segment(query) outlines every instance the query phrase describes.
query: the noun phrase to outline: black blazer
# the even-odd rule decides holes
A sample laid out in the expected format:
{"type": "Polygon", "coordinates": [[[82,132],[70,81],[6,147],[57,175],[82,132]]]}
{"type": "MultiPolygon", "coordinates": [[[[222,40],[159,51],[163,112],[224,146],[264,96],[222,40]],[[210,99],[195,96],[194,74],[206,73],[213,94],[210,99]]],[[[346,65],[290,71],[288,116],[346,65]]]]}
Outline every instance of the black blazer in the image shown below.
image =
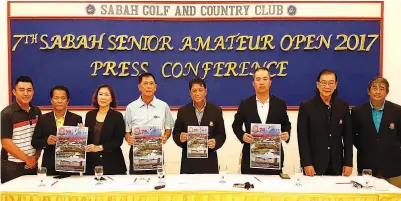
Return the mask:
{"type": "MultiPolygon", "coordinates": [[[[241,102],[232,125],[233,130],[239,141],[243,144],[241,166],[241,174],[267,174],[269,175],[281,173],[281,170],[270,170],[264,169],[250,168],[250,144],[243,141],[243,137],[244,133],[250,133],[251,123],[262,123],[259,117],[257,109],[256,94],[246,99],[241,102]],[[243,131],[243,124],[245,124],[246,131],[243,131]]],[[[269,106],[269,111],[265,124],[281,124],[281,128],[282,132],[288,132],[290,135],[291,129],[291,124],[288,117],[286,103],[281,99],[277,97],[270,95],[269,106]]],[[[284,152],[281,146],[281,169],[284,165],[284,152]]],[[[288,139],[287,142],[288,143],[290,139],[288,139]]]]}
{"type": "Polygon", "coordinates": [[[299,109],[297,127],[299,153],[302,167],[309,166],[314,166],[316,174],[321,175],[325,174],[328,168],[330,156],[331,157],[333,169],[337,175],[341,175],[343,166],[348,166],[352,167],[353,154],[351,117],[350,116],[349,106],[347,102],[338,98],[333,98],[331,108],[332,112],[330,120],[330,126],[326,117],[327,109],[319,95],[305,102],[302,102],[299,109]]]}
{"type": "Polygon", "coordinates": [[[386,100],[381,121],[379,132],[376,131],[372,116],[372,109],[369,102],[363,104],[352,109],[353,131],[353,140],[354,144],[357,149],[357,162],[358,172],[361,173],[363,169],[371,169],[375,177],[379,174],[386,178],[401,176],[401,106],[386,100]]]}
{"type": "MultiPolygon", "coordinates": [[[[34,148],[38,150],[44,150],[42,161],[42,167],[47,167],[47,175],[59,175],[60,172],[55,171],[55,145],[48,145],[47,142],[48,137],[51,135],[57,136],[57,130],[56,123],[53,111],[48,113],[44,114],[39,117],[38,122],[35,128],[31,143],[34,148]]],[[[76,114],[67,111],[65,117],[64,122],[64,126],[76,126],[80,123],[82,123],[82,117],[76,114]]]]}
{"type": "MultiPolygon", "coordinates": [[[[102,145],[104,150],[100,152],[92,153],[87,153],[86,175],[94,175],[94,167],[97,165],[103,165],[105,175],[122,174],[126,174],[126,166],[121,148],[122,143],[125,135],[125,123],[123,117],[121,113],[112,109],[109,109],[104,121],[100,136],[99,144],[97,145],[102,145]]],[[[93,144],[93,140],[91,136],[93,136],[94,128],[96,121],[96,117],[98,109],[90,111],[86,114],[85,125],[88,129],[88,140],[87,144],[93,144]]]]}
{"type": "Polygon", "coordinates": [[[218,173],[218,163],[217,150],[222,147],[226,139],[226,134],[225,130],[223,117],[222,113],[222,109],[218,106],[210,102],[207,102],[205,107],[203,116],[200,125],[198,123],[197,117],[195,112],[195,108],[192,102],[180,108],[178,111],[173,131],[173,139],[176,144],[182,148],[181,168],[180,173],[183,174],[193,174],[212,173],[210,174],[218,173]],[[187,142],[181,143],[180,136],[181,132],[187,132],[188,126],[208,126],[209,139],[215,138],[216,144],[214,149],[208,149],[208,158],[187,158],[187,142]]]}

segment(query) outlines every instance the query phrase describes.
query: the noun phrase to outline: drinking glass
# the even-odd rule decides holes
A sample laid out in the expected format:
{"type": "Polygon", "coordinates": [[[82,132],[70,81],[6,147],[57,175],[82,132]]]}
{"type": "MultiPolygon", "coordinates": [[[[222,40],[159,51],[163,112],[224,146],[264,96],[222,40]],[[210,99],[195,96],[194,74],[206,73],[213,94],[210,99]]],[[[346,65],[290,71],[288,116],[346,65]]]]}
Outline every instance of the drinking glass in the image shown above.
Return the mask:
{"type": "Polygon", "coordinates": [[[42,180],[41,181],[39,185],[39,187],[43,187],[46,186],[43,182],[44,178],[46,178],[47,174],[47,168],[45,167],[38,167],[37,172],[38,177],[42,180]]]}
{"type": "Polygon", "coordinates": [[[299,166],[295,166],[294,169],[295,185],[298,186],[302,186],[301,181],[302,176],[303,178],[303,168],[299,166]]]}
{"type": "Polygon", "coordinates": [[[221,177],[221,178],[219,182],[220,183],[226,183],[225,178],[227,171],[227,165],[219,165],[219,174],[221,177]]]}
{"type": "Polygon", "coordinates": [[[372,184],[371,182],[372,180],[372,170],[370,169],[363,169],[362,174],[363,179],[365,183],[365,187],[368,188],[370,188],[372,184]]]}
{"type": "Polygon", "coordinates": [[[103,166],[95,166],[94,170],[96,179],[98,182],[95,184],[98,185],[102,184],[101,179],[101,178],[103,175],[103,166]]]}

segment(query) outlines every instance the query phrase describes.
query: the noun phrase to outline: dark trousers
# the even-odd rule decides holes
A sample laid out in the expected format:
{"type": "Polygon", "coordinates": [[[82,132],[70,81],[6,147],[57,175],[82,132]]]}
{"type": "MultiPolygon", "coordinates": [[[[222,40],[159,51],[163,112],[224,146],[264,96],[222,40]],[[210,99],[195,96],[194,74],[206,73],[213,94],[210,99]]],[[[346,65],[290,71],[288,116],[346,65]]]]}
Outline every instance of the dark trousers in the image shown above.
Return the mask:
{"type": "MultiPolygon", "coordinates": [[[[333,176],[338,176],[339,174],[334,170],[332,162],[332,158],[330,156],[328,167],[325,173],[324,174],[324,175],[333,176]]],[[[340,174],[341,175],[341,172],[340,174]]]]}
{"type": "Polygon", "coordinates": [[[12,162],[7,160],[1,159],[1,183],[4,183],[24,175],[36,175],[37,173],[37,167],[36,167],[32,169],[25,169],[26,162],[17,163],[19,162],[12,162]]]}

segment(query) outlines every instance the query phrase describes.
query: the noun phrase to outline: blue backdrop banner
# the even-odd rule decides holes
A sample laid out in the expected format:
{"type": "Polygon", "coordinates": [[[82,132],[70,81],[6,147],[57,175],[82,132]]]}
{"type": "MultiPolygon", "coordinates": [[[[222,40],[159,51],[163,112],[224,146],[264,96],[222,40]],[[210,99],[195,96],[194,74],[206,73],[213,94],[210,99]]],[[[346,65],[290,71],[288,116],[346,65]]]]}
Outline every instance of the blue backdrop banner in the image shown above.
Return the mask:
{"type": "Polygon", "coordinates": [[[204,79],[207,84],[209,100],[221,106],[238,106],[241,100],[255,93],[252,84],[252,72],[259,67],[269,68],[273,78],[271,93],[285,100],[288,106],[298,106],[303,101],[313,96],[318,72],[325,68],[329,68],[337,72],[339,81],[339,96],[349,101],[350,105],[357,105],[367,100],[367,83],[374,77],[379,75],[381,67],[380,52],[380,21],[368,21],[314,20],[302,21],[298,20],[236,21],[158,21],[66,19],[49,20],[45,19],[12,19],[10,23],[11,30],[11,73],[12,83],[19,75],[29,75],[33,79],[35,88],[34,104],[41,106],[50,105],[49,90],[55,85],[64,85],[70,89],[71,95],[70,106],[90,106],[92,95],[98,85],[109,84],[113,86],[120,106],[125,106],[139,97],[137,77],[144,72],[154,73],[158,85],[156,96],[165,101],[171,106],[182,106],[190,101],[188,82],[196,75],[204,79]]]}

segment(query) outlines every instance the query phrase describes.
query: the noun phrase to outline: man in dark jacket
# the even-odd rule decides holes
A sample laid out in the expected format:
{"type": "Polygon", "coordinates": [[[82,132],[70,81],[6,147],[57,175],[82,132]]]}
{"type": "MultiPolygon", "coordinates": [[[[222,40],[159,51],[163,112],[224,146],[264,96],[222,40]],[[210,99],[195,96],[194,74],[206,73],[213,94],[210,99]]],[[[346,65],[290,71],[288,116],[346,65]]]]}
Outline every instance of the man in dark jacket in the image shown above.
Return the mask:
{"type": "Polygon", "coordinates": [[[351,175],[352,171],[353,148],[352,143],[352,126],[348,102],[336,97],[337,93],[337,76],[333,70],[325,69],[319,73],[316,84],[317,89],[315,97],[302,103],[299,109],[297,127],[299,153],[302,166],[305,174],[309,176],[320,175],[343,175],[347,176],[351,175]]]}
{"type": "Polygon", "coordinates": [[[218,174],[218,163],[217,150],[222,147],[226,139],[226,135],[222,111],[220,107],[206,100],[207,90],[206,83],[199,77],[192,79],[189,83],[189,88],[192,102],[180,108],[178,111],[173,131],[173,138],[175,143],[182,148],[181,170],[181,174],[201,174],[203,173],[218,174]],[[187,152],[188,126],[208,126],[208,138],[207,142],[208,150],[207,158],[187,158],[187,152]]]}
{"type": "Polygon", "coordinates": [[[357,151],[358,173],[361,174],[364,169],[371,169],[374,176],[385,179],[392,184],[400,188],[401,188],[401,106],[385,99],[389,91],[389,82],[384,78],[376,77],[368,84],[368,93],[370,97],[369,101],[352,109],[353,131],[354,136],[353,141],[357,151]]]}
{"type": "Polygon", "coordinates": [[[251,123],[274,124],[281,124],[281,130],[280,139],[288,143],[290,138],[291,124],[288,117],[286,105],[284,101],[274,96],[270,95],[270,89],[271,81],[270,74],[266,68],[257,68],[254,73],[254,79],[253,84],[256,94],[242,101],[235,116],[235,118],[232,127],[235,134],[239,140],[243,144],[241,166],[241,174],[254,174],[277,175],[282,172],[284,161],[284,153],[281,146],[281,166],[278,170],[274,169],[268,169],[250,168],[250,144],[253,140],[251,133],[251,123]],[[245,131],[242,129],[244,123],[245,125],[245,131]]]}

